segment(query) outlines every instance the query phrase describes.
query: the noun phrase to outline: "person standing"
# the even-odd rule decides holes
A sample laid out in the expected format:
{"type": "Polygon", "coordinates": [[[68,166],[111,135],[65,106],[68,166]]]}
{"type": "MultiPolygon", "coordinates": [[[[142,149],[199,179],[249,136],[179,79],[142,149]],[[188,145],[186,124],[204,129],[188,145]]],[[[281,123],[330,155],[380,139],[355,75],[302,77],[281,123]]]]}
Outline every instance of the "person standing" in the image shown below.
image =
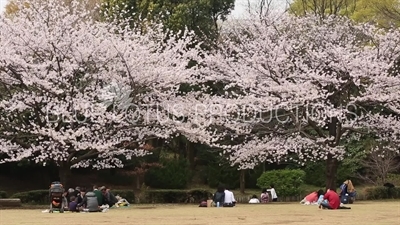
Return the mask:
{"type": "Polygon", "coordinates": [[[271,184],[270,187],[270,189],[266,190],[271,193],[272,202],[277,202],[278,198],[278,197],[273,184],[271,184]]]}

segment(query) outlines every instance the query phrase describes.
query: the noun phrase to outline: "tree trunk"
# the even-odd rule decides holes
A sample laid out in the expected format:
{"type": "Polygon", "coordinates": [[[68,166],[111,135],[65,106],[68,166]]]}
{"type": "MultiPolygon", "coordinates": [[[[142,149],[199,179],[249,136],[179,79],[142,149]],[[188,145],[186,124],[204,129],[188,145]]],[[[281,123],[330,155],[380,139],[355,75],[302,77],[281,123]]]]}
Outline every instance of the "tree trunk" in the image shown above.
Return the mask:
{"type": "Polygon", "coordinates": [[[336,191],[336,188],[337,173],[338,167],[338,160],[334,158],[332,154],[328,154],[328,157],[326,163],[326,189],[335,188],[336,191]]]}
{"type": "Polygon", "coordinates": [[[136,175],[136,189],[140,190],[142,185],[141,179],[141,175],[137,174],[136,175]]]}
{"type": "Polygon", "coordinates": [[[245,193],[245,174],[246,170],[241,170],[240,173],[240,193],[243,194],[245,193]]]}
{"type": "MultiPolygon", "coordinates": [[[[326,165],[326,188],[328,189],[332,189],[336,190],[337,171],[339,162],[336,158],[333,158],[333,155],[329,153],[327,158],[326,165]]],[[[329,135],[334,138],[334,141],[329,145],[332,147],[337,146],[339,143],[341,135],[341,125],[337,117],[332,117],[331,116],[329,124],[328,122],[329,135]]]]}
{"type": "Polygon", "coordinates": [[[72,173],[71,172],[71,168],[70,170],[71,165],[67,162],[61,162],[59,168],[59,176],[60,180],[59,181],[63,184],[64,188],[68,188],[73,187],[70,185],[74,185],[71,182],[72,173]]]}
{"type": "Polygon", "coordinates": [[[190,168],[193,172],[195,169],[195,155],[194,151],[193,144],[187,140],[186,141],[186,153],[190,167],[190,168]]]}

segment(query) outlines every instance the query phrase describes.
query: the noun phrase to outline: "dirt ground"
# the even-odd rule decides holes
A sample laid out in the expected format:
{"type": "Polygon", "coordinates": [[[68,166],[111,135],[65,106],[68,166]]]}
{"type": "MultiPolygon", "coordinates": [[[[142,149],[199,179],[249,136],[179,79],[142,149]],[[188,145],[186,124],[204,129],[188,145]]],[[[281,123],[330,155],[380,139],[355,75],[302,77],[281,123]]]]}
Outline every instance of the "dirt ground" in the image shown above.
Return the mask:
{"type": "Polygon", "coordinates": [[[129,224],[152,225],[203,225],[207,224],[230,225],[234,224],[247,225],[260,225],[269,224],[278,225],[280,224],[285,225],[289,224],[296,225],[317,225],[332,224],[339,225],[343,224],[350,225],[396,225],[400,224],[400,201],[392,202],[357,202],[351,206],[352,210],[321,210],[316,206],[303,206],[299,204],[279,204],[281,203],[263,205],[259,204],[255,205],[245,204],[239,205],[233,208],[200,208],[194,205],[132,205],[128,208],[122,208],[112,209],[105,213],[55,213],[51,214],[47,213],[42,213],[40,209],[32,210],[0,210],[0,225],[44,225],[48,224],[69,225],[110,224],[129,224]]]}

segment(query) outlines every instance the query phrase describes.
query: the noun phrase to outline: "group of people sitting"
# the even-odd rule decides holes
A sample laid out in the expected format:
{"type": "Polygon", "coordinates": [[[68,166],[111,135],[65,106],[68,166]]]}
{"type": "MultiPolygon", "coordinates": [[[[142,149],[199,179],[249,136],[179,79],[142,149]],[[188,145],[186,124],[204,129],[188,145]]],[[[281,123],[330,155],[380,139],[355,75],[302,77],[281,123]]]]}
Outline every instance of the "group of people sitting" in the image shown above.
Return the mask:
{"type": "Polygon", "coordinates": [[[342,205],[355,202],[356,192],[352,183],[351,180],[346,180],[340,187],[340,191],[338,194],[335,187],[328,189],[325,193],[321,188],[319,191],[313,192],[306,196],[300,203],[306,205],[317,205],[321,208],[326,209],[351,209],[342,205]]]}
{"type": "MultiPolygon", "coordinates": [[[[236,205],[236,201],[233,192],[229,190],[221,184],[217,189],[217,190],[214,194],[212,200],[208,200],[212,203],[211,204],[210,206],[221,207],[233,207],[236,205]]],[[[263,188],[260,198],[261,199],[261,203],[268,203],[270,198],[268,193],[271,193],[271,197],[273,202],[277,201],[278,197],[274,188],[274,185],[270,185],[270,189],[263,188]]],[[[250,199],[249,203],[260,203],[260,201],[257,197],[256,195],[253,195],[252,199],[250,199]]],[[[199,207],[208,207],[207,200],[203,199],[200,204],[199,207]]]]}
{"type": "MultiPolygon", "coordinates": [[[[217,190],[213,196],[212,200],[208,200],[211,201],[212,201],[211,206],[220,207],[233,207],[236,205],[236,201],[233,192],[230,191],[222,185],[219,185],[218,189],[217,187],[217,190]]],[[[200,203],[199,207],[208,207],[207,200],[205,199],[203,199],[200,203]]]]}
{"type": "Polygon", "coordinates": [[[71,188],[64,193],[64,198],[66,202],[65,206],[68,206],[63,210],[74,212],[81,212],[79,211],[88,212],[100,212],[100,211],[104,212],[114,205],[129,204],[126,200],[114,195],[110,190],[110,189],[103,186],[99,188],[97,186],[93,186],[93,189],[89,191],[83,188],[77,187],[75,189],[71,188]]]}
{"type": "Polygon", "coordinates": [[[258,199],[256,195],[253,195],[251,199],[249,201],[250,204],[265,203],[271,202],[270,201],[271,198],[273,203],[278,201],[278,197],[274,187],[274,185],[270,185],[270,187],[269,189],[263,188],[261,194],[260,199],[258,199]],[[270,198],[269,194],[270,192],[271,196],[270,198]]]}

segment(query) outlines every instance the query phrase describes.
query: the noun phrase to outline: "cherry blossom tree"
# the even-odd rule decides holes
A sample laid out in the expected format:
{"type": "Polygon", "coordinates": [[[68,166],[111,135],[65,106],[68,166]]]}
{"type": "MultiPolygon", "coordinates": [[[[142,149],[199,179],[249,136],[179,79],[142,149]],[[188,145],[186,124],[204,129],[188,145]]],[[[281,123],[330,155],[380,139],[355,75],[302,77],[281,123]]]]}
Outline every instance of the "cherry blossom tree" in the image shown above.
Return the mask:
{"type": "MultiPolygon", "coordinates": [[[[53,0],[33,1],[27,6],[23,1],[14,1],[19,10],[10,17],[0,17],[0,91],[0,144],[1,163],[28,159],[44,164],[52,159],[60,166],[60,177],[62,182],[69,183],[70,167],[92,167],[98,169],[123,166],[121,158],[139,157],[149,153],[145,141],[152,138],[167,138],[183,131],[195,134],[199,127],[193,130],[191,125],[174,119],[167,106],[177,104],[177,101],[187,102],[194,94],[174,99],[180,93],[179,86],[186,82],[196,83],[197,66],[188,66],[191,59],[195,60],[199,53],[190,32],[183,32],[177,37],[163,31],[163,26],[154,26],[143,35],[128,27],[129,21],[96,21],[91,17],[91,13],[77,1],[68,2],[53,0]]],[[[205,143],[210,136],[203,136],[205,143]]]]}
{"type": "MultiPolygon", "coordinates": [[[[395,116],[385,116],[382,110],[389,109],[398,114],[399,105],[397,97],[400,89],[397,65],[400,54],[400,36],[398,30],[384,31],[373,26],[364,24],[358,25],[347,19],[338,17],[330,17],[324,20],[314,17],[297,18],[281,14],[279,17],[269,16],[258,19],[254,17],[234,24],[225,30],[227,36],[219,52],[208,58],[209,74],[215,74],[210,78],[225,83],[224,92],[213,101],[223,104],[225,120],[234,121],[230,123],[230,134],[224,133],[229,136],[232,142],[219,145],[232,163],[240,165],[241,169],[252,168],[260,162],[277,162],[289,160],[304,163],[308,161],[327,160],[327,188],[335,184],[338,163],[345,153],[344,143],[362,133],[373,132],[384,141],[394,142],[399,140],[397,128],[399,121],[395,116]]],[[[398,146],[391,149],[398,152],[398,146]]]]}

